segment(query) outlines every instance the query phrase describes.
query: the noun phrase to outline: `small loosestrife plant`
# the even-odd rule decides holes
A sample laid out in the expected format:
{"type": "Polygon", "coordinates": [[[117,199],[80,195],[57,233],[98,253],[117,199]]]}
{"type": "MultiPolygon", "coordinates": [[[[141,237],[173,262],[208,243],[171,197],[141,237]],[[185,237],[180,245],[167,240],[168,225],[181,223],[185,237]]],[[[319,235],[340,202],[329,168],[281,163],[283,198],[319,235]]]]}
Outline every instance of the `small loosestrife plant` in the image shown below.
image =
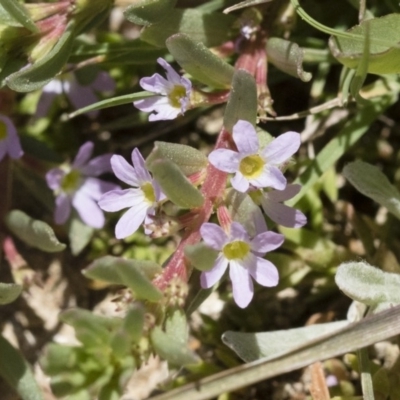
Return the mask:
{"type": "Polygon", "coordinates": [[[397,2],[339,1],[334,4],[289,0],[203,1],[191,6],[175,0],[61,0],[47,3],[3,0],[0,9],[0,185],[4,194],[0,203],[2,267],[7,273],[0,280],[0,305],[12,319],[0,319],[5,328],[0,339],[0,376],[22,400],[56,399],[105,400],[144,398],[157,388],[164,392],[154,399],[275,398],[400,399],[397,380],[400,368],[389,351],[398,352],[397,343],[375,354],[366,347],[400,334],[398,223],[400,208],[398,155],[400,147],[396,141],[400,62],[400,9],[397,2]],[[273,383],[243,391],[246,386],[311,365],[297,383],[299,394],[273,383]],[[137,381],[146,368],[158,375],[144,384],[146,395],[138,394],[137,381]],[[336,299],[345,295],[354,300],[349,309],[336,299]]]}

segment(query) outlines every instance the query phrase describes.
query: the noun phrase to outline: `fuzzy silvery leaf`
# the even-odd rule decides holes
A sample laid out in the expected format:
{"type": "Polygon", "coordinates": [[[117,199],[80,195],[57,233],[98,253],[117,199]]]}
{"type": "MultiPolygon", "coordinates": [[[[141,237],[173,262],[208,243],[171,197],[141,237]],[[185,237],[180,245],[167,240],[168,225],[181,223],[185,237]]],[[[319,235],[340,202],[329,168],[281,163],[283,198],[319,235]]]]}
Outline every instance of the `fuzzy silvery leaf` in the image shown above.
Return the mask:
{"type": "Polygon", "coordinates": [[[66,246],[65,244],[59,242],[50,226],[44,222],[33,219],[23,212],[19,210],[13,210],[7,214],[5,221],[7,226],[13,234],[14,234],[21,240],[31,246],[47,252],[56,252],[64,250],[66,246]]]}
{"type": "Polygon", "coordinates": [[[22,291],[22,286],[18,284],[10,283],[0,283],[0,305],[8,304],[14,301],[18,298],[22,291]]]}
{"type": "Polygon", "coordinates": [[[316,339],[325,335],[341,329],[348,325],[349,321],[339,321],[329,323],[312,325],[300,328],[268,332],[252,333],[235,332],[229,331],[224,333],[222,337],[223,342],[234,351],[245,361],[249,362],[263,358],[272,358],[282,353],[286,353],[304,344],[309,341],[316,339]]]}
{"type": "Polygon", "coordinates": [[[257,91],[255,79],[247,72],[243,70],[236,70],[233,76],[231,93],[225,110],[224,119],[224,127],[230,132],[232,132],[233,126],[240,120],[245,120],[255,126],[257,117],[257,91]]]}
{"type": "Polygon", "coordinates": [[[279,38],[269,38],[267,44],[267,51],[268,61],[272,63],[275,67],[292,76],[299,78],[304,82],[310,81],[312,77],[311,73],[305,72],[302,65],[304,56],[303,50],[295,43],[279,38]]]}
{"type": "Polygon", "coordinates": [[[377,167],[362,161],[356,161],[344,166],[343,174],[358,191],[377,202],[381,205],[385,207],[398,218],[400,219],[400,194],[396,187],[391,184],[385,174],[382,173],[377,167]]]}
{"type": "Polygon", "coordinates": [[[150,166],[154,160],[161,159],[166,159],[171,161],[178,166],[184,175],[188,176],[200,171],[208,165],[207,157],[200,151],[190,146],[174,143],[155,141],[153,150],[146,160],[146,165],[150,166]]]}
{"type": "Polygon", "coordinates": [[[400,304],[400,274],[386,272],[372,266],[365,262],[348,262],[340,265],[336,273],[335,280],[340,289],[348,296],[353,299],[368,305],[373,306],[384,303],[400,304]]]}
{"type": "Polygon", "coordinates": [[[230,87],[234,71],[234,68],[213,53],[201,42],[183,33],[179,33],[167,38],[166,45],[168,49],[183,69],[195,79],[213,88],[220,88],[222,89],[230,87]]]}
{"type": "Polygon", "coordinates": [[[74,212],[68,223],[68,234],[70,242],[70,246],[72,254],[76,255],[80,254],[82,250],[86,247],[92,238],[94,233],[94,229],[86,224],[80,219],[74,212]]]}

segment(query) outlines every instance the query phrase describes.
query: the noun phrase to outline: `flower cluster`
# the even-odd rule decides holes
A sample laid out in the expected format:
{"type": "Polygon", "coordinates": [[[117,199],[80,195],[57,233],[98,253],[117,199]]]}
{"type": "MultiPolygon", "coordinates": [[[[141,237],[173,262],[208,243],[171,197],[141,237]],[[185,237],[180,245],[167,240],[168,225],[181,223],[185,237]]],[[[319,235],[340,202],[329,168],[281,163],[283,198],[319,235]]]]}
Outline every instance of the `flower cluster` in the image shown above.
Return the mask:
{"type": "Polygon", "coordinates": [[[67,164],[50,170],[46,175],[46,180],[49,188],[53,190],[56,196],[56,206],[54,214],[54,219],[57,224],[62,224],[66,222],[70,215],[72,206],[74,207],[85,224],[94,228],[102,228],[105,220],[104,215],[97,202],[103,194],[112,190],[118,189],[120,186],[101,180],[96,177],[111,170],[110,162],[111,154],[106,154],[90,159],[92,155],[94,146],[92,142],[85,142],[80,148],[72,164],[67,164]]]}

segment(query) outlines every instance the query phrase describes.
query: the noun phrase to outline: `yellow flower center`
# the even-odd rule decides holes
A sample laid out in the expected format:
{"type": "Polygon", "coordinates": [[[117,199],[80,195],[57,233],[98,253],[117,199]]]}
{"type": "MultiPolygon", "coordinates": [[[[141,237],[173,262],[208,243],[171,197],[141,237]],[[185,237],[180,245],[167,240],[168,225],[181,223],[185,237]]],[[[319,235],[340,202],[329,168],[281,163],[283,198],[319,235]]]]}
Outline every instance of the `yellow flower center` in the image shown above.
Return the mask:
{"type": "Polygon", "coordinates": [[[239,240],[226,244],[223,248],[223,253],[225,257],[229,260],[236,259],[244,259],[250,251],[250,247],[248,243],[239,240]]]}
{"type": "Polygon", "coordinates": [[[78,189],[79,184],[81,176],[81,174],[78,170],[72,169],[71,171],[66,174],[63,178],[61,183],[61,187],[64,192],[73,192],[78,189]]]}
{"type": "Polygon", "coordinates": [[[155,202],[156,198],[153,186],[150,182],[147,182],[141,186],[141,190],[143,191],[145,198],[151,204],[155,202]]]}
{"type": "Polygon", "coordinates": [[[179,85],[175,85],[173,89],[168,95],[169,101],[171,105],[175,108],[181,108],[181,104],[180,100],[186,96],[186,90],[184,86],[179,85]]]}
{"type": "Polygon", "coordinates": [[[1,141],[7,138],[8,135],[7,130],[7,125],[2,121],[0,121],[0,141],[1,141]]]}
{"type": "Polygon", "coordinates": [[[239,166],[239,169],[243,176],[249,179],[255,178],[259,176],[262,172],[265,163],[263,159],[257,154],[249,156],[248,156],[242,159],[239,166]]]}

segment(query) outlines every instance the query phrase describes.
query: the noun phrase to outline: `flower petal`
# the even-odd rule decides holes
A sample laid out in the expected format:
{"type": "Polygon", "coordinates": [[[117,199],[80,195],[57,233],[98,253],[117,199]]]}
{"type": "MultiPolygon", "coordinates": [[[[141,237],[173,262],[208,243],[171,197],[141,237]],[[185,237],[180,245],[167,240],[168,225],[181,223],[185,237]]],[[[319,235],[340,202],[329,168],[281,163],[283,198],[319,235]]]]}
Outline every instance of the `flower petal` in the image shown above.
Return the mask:
{"type": "Polygon", "coordinates": [[[251,247],[253,251],[264,254],[273,250],[274,250],[283,244],[284,240],[284,235],[276,233],[271,231],[267,231],[257,235],[251,242],[251,247]]]}
{"type": "Polygon", "coordinates": [[[222,171],[230,173],[234,173],[238,171],[241,158],[238,152],[227,149],[218,149],[211,152],[208,157],[209,162],[218,169],[222,171]]]}
{"type": "Polygon", "coordinates": [[[244,156],[255,154],[257,154],[259,150],[259,142],[254,126],[249,122],[244,120],[240,120],[233,126],[233,138],[236,145],[241,155],[244,156]]]}
{"type": "Polygon", "coordinates": [[[106,193],[99,199],[98,204],[103,211],[113,212],[118,211],[125,208],[132,207],[140,207],[142,203],[147,209],[148,207],[143,192],[139,189],[127,189],[123,190],[114,190],[106,193]]]}
{"type": "Polygon", "coordinates": [[[84,193],[89,197],[97,201],[101,198],[101,196],[108,192],[122,189],[119,186],[113,183],[101,180],[96,178],[89,177],[84,179],[78,191],[84,193]]]}
{"type": "Polygon", "coordinates": [[[90,84],[91,87],[97,91],[105,91],[110,92],[115,90],[116,86],[114,79],[112,78],[108,72],[104,71],[100,71],[97,75],[95,80],[90,84]]]}
{"type": "MultiPolygon", "coordinates": [[[[68,91],[65,93],[71,102],[75,109],[80,109],[87,106],[95,103],[98,101],[98,97],[90,86],[85,86],[81,85],[75,80],[71,80],[68,91]]],[[[99,114],[99,110],[94,110],[84,113],[91,117],[95,117],[99,114]]]]}
{"type": "Polygon", "coordinates": [[[216,250],[221,250],[228,241],[228,237],[224,231],[219,225],[212,223],[203,223],[200,229],[200,233],[205,243],[210,247],[216,250]]]}
{"type": "Polygon", "coordinates": [[[249,181],[244,177],[242,173],[238,171],[232,179],[231,177],[231,183],[234,189],[235,189],[240,192],[245,193],[249,188],[249,181]]]}
{"type": "Polygon", "coordinates": [[[56,197],[56,206],[54,214],[54,219],[57,225],[58,224],[64,224],[67,220],[70,214],[71,210],[71,201],[70,197],[66,194],[62,193],[56,197]]]}
{"type": "Polygon", "coordinates": [[[181,77],[173,68],[168,62],[163,59],[164,58],[159,57],[157,60],[158,64],[162,66],[165,69],[167,78],[169,82],[176,85],[180,85],[181,83],[181,77]]]}
{"type": "Polygon", "coordinates": [[[115,228],[115,234],[117,239],[122,239],[127,237],[135,233],[143,222],[147,214],[148,206],[144,203],[142,203],[137,206],[130,208],[120,219],[117,224],[115,228]]]}
{"type": "Polygon", "coordinates": [[[48,92],[44,90],[44,89],[47,85],[42,89],[43,90],[36,107],[36,111],[35,116],[38,118],[46,117],[48,114],[49,110],[57,95],[57,93],[55,92],[48,92]]]}
{"type": "Polygon", "coordinates": [[[73,197],[72,204],[77,211],[80,217],[85,224],[94,228],[101,229],[104,225],[105,219],[104,214],[95,201],[82,190],[78,190],[73,197]]]}
{"type": "Polygon", "coordinates": [[[248,270],[239,263],[231,259],[230,264],[230,269],[229,273],[232,283],[233,297],[237,305],[241,308],[245,308],[250,302],[253,297],[254,291],[253,283],[250,276],[248,270]]]}
{"type": "Polygon", "coordinates": [[[250,238],[247,232],[243,226],[239,223],[235,221],[234,220],[231,224],[230,231],[230,236],[229,240],[232,241],[239,240],[248,243],[250,242],[250,238]]]}
{"type": "Polygon", "coordinates": [[[89,161],[86,165],[81,168],[81,172],[86,175],[89,176],[98,176],[106,172],[110,172],[112,169],[110,159],[111,161],[112,153],[108,153],[103,155],[96,157],[89,161]]]}
{"type": "Polygon", "coordinates": [[[174,119],[178,117],[178,115],[182,114],[181,108],[176,108],[168,104],[164,106],[163,107],[156,110],[157,114],[153,113],[149,115],[149,120],[150,122],[162,120],[170,120],[174,119]]]}
{"type": "Polygon", "coordinates": [[[258,179],[252,180],[250,182],[255,185],[261,185],[257,187],[271,187],[278,190],[283,190],[286,186],[287,182],[285,177],[279,168],[275,167],[276,166],[266,164],[262,173],[258,179]]]}
{"type": "Polygon", "coordinates": [[[299,193],[301,189],[301,185],[297,184],[288,184],[285,189],[281,190],[272,190],[266,193],[267,197],[273,201],[276,202],[280,202],[288,200],[292,198],[299,193]]]}
{"type": "Polygon", "coordinates": [[[117,178],[131,186],[136,187],[140,186],[138,179],[137,174],[135,170],[122,156],[118,155],[113,155],[110,161],[113,171],[117,178]]]}
{"type": "Polygon", "coordinates": [[[73,167],[79,169],[85,165],[89,160],[93,152],[94,145],[92,141],[87,141],[80,147],[76,156],[72,164],[73,167]]]}
{"type": "Polygon", "coordinates": [[[146,167],[145,162],[145,161],[138,148],[135,148],[132,153],[132,162],[135,169],[139,184],[141,185],[146,182],[151,182],[152,178],[149,172],[146,167]]]}
{"type": "Polygon", "coordinates": [[[160,74],[156,73],[149,77],[147,77],[141,78],[139,82],[140,86],[145,90],[151,92],[157,93],[166,96],[173,86],[173,84],[169,83],[168,80],[163,77],[160,74]]]}
{"type": "Polygon", "coordinates": [[[155,111],[169,105],[169,102],[167,97],[163,96],[153,96],[155,97],[151,97],[133,102],[133,105],[141,111],[146,112],[150,112],[155,111]]]}
{"type": "Polygon", "coordinates": [[[290,158],[299,148],[301,143],[300,134],[296,132],[290,131],[279,136],[266,146],[261,153],[263,157],[265,157],[267,162],[274,165],[278,165],[284,162],[290,158]]]}
{"type": "Polygon", "coordinates": [[[272,201],[273,200],[265,197],[262,201],[262,207],[266,215],[278,224],[288,227],[299,228],[303,226],[307,223],[307,218],[302,212],[298,210],[280,203],[272,201]]]}
{"type": "Polygon", "coordinates": [[[214,265],[212,269],[208,271],[203,271],[201,274],[200,280],[202,288],[206,289],[211,287],[221,279],[228,265],[228,261],[221,253],[217,258],[214,265]]]}
{"type": "Polygon", "coordinates": [[[279,274],[276,266],[269,261],[255,256],[253,257],[257,260],[252,260],[246,265],[250,274],[255,280],[258,283],[263,286],[270,287],[276,286],[279,281],[279,274]]]}
{"type": "Polygon", "coordinates": [[[9,155],[12,159],[17,159],[21,157],[24,153],[21,146],[18,134],[17,133],[14,126],[11,127],[14,129],[10,129],[7,133],[8,135],[6,140],[7,144],[7,151],[9,155]]]}
{"type": "Polygon", "coordinates": [[[55,168],[50,170],[46,173],[46,181],[49,188],[53,190],[56,190],[60,188],[62,180],[66,174],[65,171],[59,168],[55,168]]]}

